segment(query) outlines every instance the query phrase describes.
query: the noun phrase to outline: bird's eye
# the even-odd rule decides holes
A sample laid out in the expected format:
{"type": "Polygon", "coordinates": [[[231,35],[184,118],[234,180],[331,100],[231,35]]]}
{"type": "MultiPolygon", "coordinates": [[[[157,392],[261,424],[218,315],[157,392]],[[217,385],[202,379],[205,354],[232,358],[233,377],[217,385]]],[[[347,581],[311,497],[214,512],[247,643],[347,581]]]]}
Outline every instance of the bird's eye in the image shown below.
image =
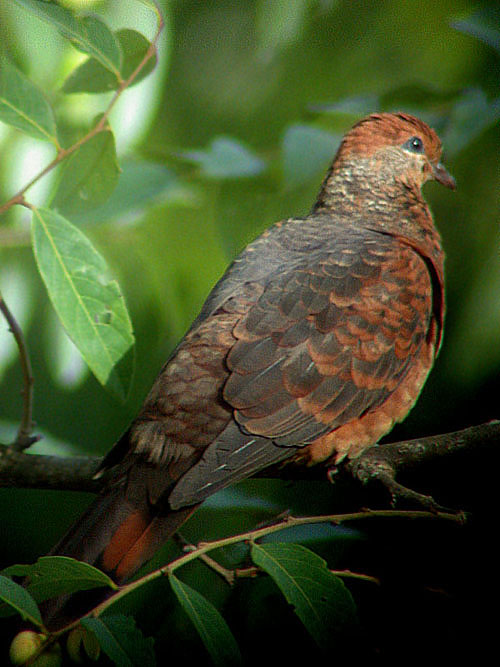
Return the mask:
{"type": "Polygon", "coordinates": [[[404,145],[404,147],[413,152],[418,153],[423,153],[424,149],[423,141],[418,136],[414,136],[407,141],[404,145]]]}

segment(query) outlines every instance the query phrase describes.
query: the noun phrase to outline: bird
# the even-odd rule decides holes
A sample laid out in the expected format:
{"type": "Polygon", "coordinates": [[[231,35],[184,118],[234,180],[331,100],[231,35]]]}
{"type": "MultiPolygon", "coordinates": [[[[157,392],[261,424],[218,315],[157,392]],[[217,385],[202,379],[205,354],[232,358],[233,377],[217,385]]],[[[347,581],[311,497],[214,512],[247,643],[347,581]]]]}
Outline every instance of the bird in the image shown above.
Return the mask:
{"type": "MultiPolygon", "coordinates": [[[[120,584],[129,580],[210,495],[268,467],[287,464],[331,466],[359,456],[404,419],[416,401],[441,346],[445,311],[444,256],[441,239],[420,188],[431,179],[453,190],[456,182],[441,162],[442,145],[437,133],[421,120],[405,112],[379,112],[361,119],[344,135],[309,216],[283,220],[271,226],[239,254],[210,293],[199,314],[161,370],[137,416],[104,459],[97,475],[104,479],[101,493],[49,554],[69,556],[97,566],[120,584]]],[[[60,628],[70,616],[71,598],[47,603],[45,623],[48,628],[60,628]]]]}

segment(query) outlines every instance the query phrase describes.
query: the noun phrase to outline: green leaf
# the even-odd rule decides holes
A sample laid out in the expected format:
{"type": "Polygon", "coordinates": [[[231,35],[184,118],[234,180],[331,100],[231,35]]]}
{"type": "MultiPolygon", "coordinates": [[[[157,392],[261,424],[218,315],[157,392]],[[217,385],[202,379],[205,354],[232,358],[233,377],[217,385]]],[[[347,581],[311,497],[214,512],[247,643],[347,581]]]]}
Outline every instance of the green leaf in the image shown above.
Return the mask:
{"type": "Polygon", "coordinates": [[[306,184],[323,172],[332,161],[337,147],[340,141],[340,137],[322,129],[306,125],[293,125],[287,129],[282,141],[283,165],[285,186],[288,190],[306,184]]]}
{"type": "Polygon", "coordinates": [[[347,630],[354,628],[357,622],[355,605],[350,593],[341,580],[329,571],[324,560],[301,545],[291,544],[265,543],[267,544],[252,544],[251,555],[253,562],[271,576],[310,634],[319,646],[326,651],[334,651],[339,637],[347,630]]]}
{"type": "Polygon", "coordinates": [[[61,595],[105,586],[114,589],[118,588],[110,577],[96,568],[86,563],[63,556],[47,556],[39,558],[35,564],[19,564],[11,566],[3,570],[2,574],[11,576],[28,577],[30,581],[27,589],[34,599],[38,602],[61,595]]]}
{"type": "Polygon", "coordinates": [[[101,93],[116,90],[120,84],[120,81],[116,74],[103,66],[99,61],[94,58],[89,58],[72,71],[62,86],[62,91],[67,94],[78,93],[101,93]]]}
{"type": "MultiPolygon", "coordinates": [[[[73,71],[66,80],[62,89],[64,93],[101,93],[117,89],[121,82],[117,76],[104,67],[100,62],[93,58],[89,58],[73,71]]],[[[126,80],[135,70],[142,61],[150,46],[150,42],[141,34],[136,31],[128,29],[124,29],[115,33],[123,53],[123,63],[121,69],[121,79],[126,80]]],[[[147,76],[154,68],[157,61],[156,53],[147,62],[134,79],[131,85],[135,85],[147,76]]]]}
{"type": "Polygon", "coordinates": [[[35,138],[51,141],[57,145],[56,127],[53,110],[41,91],[13,65],[6,58],[0,58],[0,120],[18,129],[35,138]]]}
{"type": "Polygon", "coordinates": [[[117,282],[109,278],[109,272],[105,261],[82,232],[59,214],[49,209],[33,209],[32,228],[32,241],[37,264],[53,305],[66,331],[99,381],[121,399],[126,397],[131,381],[133,369],[133,352],[134,338],[131,324],[124,300],[117,282]]]}
{"type": "Polygon", "coordinates": [[[118,166],[113,133],[109,131],[104,131],[99,133],[83,145],[63,162],[59,176],[57,188],[55,195],[51,203],[51,207],[63,215],[70,217],[83,210],[87,211],[105,202],[114,190],[118,181],[120,171],[118,166]]]}
{"type": "MultiPolygon", "coordinates": [[[[500,310],[498,306],[498,296],[500,292],[500,263],[498,259],[498,234],[490,237],[490,254],[481,253],[481,264],[476,275],[467,277],[468,283],[467,289],[463,296],[456,318],[456,324],[453,330],[453,337],[448,340],[448,352],[455,361],[449,371],[454,382],[472,394],[482,382],[486,384],[494,369],[500,368],[500,347],[498,343],[498,333],[500,329],[500,310]]],[[[484,227],[479,227],[479,233],[484,235],[484,227]]]]}
{"type": "Polygon", "coordinates": [[[43,623],[39,609],[35,601],[29,593],[21,586],[17,584],[7,577],[0,575],[0,599],[12,608],[13,612],[19,613],[23,619],[27,620],[35,625],[39,627],[43,627],[43,623]]]}
{"type": "Polygon", "coordinates": [[[154,667],[156,663],[154,651],[154,639],[146,638],[137,627],[133,618],[121,615],[105,615],[97,618],[88,617],[81,620],[81,624],[88,630],[94,634],[103,650],[115,665],[122,667],[154,667]]]}
{"type": "Polygon", "coordinates": [[[265,163],[241,143],[229,137],[220,137],[214,139],[207,149],[181,152],[181,156],[188,161],[197,164],[205,176],[218,180],[248,177],[261,173],[265,168],[265,163]]]}
{"type": "Polygon", "coordinates": [[[217,609],[197,591],[193,589],[173,575],[169,575],[169,580],[172,588],[179,602],[195,626],[212,660],[215,665],[237,665],[242,664],[242,658],[236,642],[227,624],[217,609]]]}
{"type": "Polygon", "coordinates": [[[77,49],[95,58],[111,71],[115,73],[120,70],[121,65],[122,55],[119,43],[114,34],[102,20],[92,14],[81,18],[79,21],[81,27],[77,34],[71,36],[71,42],[77,49]]]}
{"type": "MultiPolygon", "coordinates": [[[[134,71],[144,58],[151,44],[142,34],[134,30],[125,28],[116,33],[119,42],[123,53],[123,62],[121,72],[123,79],[127,79],[134,71]]],[[[137,83],[147,76],[155,67],[157,60],[156,52],[148,61],[134,80],[133,84],[137,83]]]]}
{"type": "Polygon", "coordinates": [[[121,52],[119,44],[115,36],[105,23],[95,16],[85,16],[81,18],[77,17],[69,10],[54,3],[41,0],[13,0],[18,4],[24,7],[42,19],[57,27],[63,36],[71,41],[74,47],[98,60],[105,68],[118,75],[121,64],[121,52]]]}
{"type": "Polygon", "coordinates": [[[487,8],[475,12],[465,18],[451,21],[451,26],[457,30],[475,37],[500,52],[500,12],[491,8],[487,8]]]}

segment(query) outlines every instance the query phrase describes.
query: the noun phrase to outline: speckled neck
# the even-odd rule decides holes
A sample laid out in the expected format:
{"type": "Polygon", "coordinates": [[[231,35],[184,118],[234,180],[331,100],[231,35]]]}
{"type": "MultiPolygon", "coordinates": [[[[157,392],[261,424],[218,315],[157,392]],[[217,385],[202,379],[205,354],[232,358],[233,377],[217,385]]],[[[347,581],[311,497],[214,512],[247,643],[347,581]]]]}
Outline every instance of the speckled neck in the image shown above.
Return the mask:
{"type": "Polygon", "coordinates": [[[431,213],[418,184],[405,181],[404,171],[397,164],[358,158],[354,161],[334,162],[324,181],[313,209],[312,214],[332,215],[350,217],[352,223],[393,235],[408,242],[435,262],[442,264],[439,259],[442,255],[441,239],[434,225],[431,213]]]}

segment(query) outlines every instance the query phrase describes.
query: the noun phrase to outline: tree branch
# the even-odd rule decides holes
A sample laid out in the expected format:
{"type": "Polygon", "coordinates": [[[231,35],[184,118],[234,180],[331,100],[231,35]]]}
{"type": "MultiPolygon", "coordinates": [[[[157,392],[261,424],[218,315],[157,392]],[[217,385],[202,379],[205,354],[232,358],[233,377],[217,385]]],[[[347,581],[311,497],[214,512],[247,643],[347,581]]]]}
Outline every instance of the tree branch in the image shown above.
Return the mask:
{"type": "Polygon", "coordinates": [[[365,451],[361,457],[348,463],[348,468],[353,476],[363,483],[376,479],[383,484],[392,496],[393,504],[399,499],[405,499],[433,511],[442,511],[447,509],[440,505],[430,496],[419,493],[397,482],[396,478],[399,473],[417,469],[434,461],[466,452],[474,453],[481,449],[498,446],[500,439],[500,421],[496,420],[459,431],[401,442],[392,443],[377,447],[372,447],[365,451]]]}
{"type": "Polygon", "coordinates": [[[94,481],[93,477],[102,459],[97,457],[64,457],[32,454],[16,451],[8,447],[0,446],[0,487],[77,491],[98,493],[103,483],[103,478],[94,481]]]}
{"type": "MultiPolygon", "coordinates": [[[[346,464],[352,476],[364,483],[374,479],[384,482],[387,477],[394,479],[397,475],[410,469],[415,471],[427,464],[437,462],[446,457],[450,457],[465,453],[471,455],[479,451],[497,448],[500,441],[500,421],[493,421],[450,433],[376,446],[368,449],[359,458],[346,464]]],[[[93,477],[102,459],[97,457],[64,457],[37,455],[13,451],[6,447],[0,447],[0,487],[30,488],[98,492],[105,481],[105,477],[94,481],[93,477]]],[[[271,467],[259,473],[258,477],[292,480],[306,479],[313,480],[327,480],[329,471],[322,466],[311,468],[291,464],[271,467]]]]}

